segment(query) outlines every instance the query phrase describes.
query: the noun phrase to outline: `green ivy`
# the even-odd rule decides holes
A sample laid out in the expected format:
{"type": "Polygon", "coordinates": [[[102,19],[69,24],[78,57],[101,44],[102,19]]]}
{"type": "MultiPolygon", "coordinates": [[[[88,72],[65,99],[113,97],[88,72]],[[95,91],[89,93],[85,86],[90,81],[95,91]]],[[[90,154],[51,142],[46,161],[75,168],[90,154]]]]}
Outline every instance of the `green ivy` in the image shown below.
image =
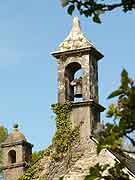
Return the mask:
{"type": "Polygon", "coordinates": [[[42,176],[38,179],[41,180],[46,180],[46,177],[44,176],[42,176]]]}
{"type": "Polygon", "coordinates": [[[20,178],[18,179],[21,180],[33,180],[34,179],[34,175],[38,172],[38,168],[34,166],[30,167],[24,175],[20,178]]]}
{"type": "Polygon", "coordinates": [[[36,151],[32,153],[32,160],[31,164],[33,164],[39,160],[39,158],[42,158],[44,154],[44,150],[40,150],[42,151],[37,151],[39,152],[36,151]]]}
{"type": "MultiPolygon", "coordinates": [[[[35,175],[39,173],[41,170],[42,172],[42,167],[40,167],[39,160],[43,158],[43,156],[49,156],[49,152],[51,151],[51,146],[50,146],[46,149],[38,152],[34,152],[32,155],[32,160],[31,165],[25,173],[21,178],[18,179],[21,180],[31,180],[35,179],[35,175]]],[[[45,180],[45,176],[44,179],[45,180]]]]}
{"type": "Polygon", "coordinates": [[[59,178],[59,180],[63,180],[65,178],[63,176],[59,178]]]}
{"type": "MultiPolygon", "coordinates": [[[[50,156],[53,160],[57,161],[64,157],[65,157],[66,153],[70,151],[71,150],[72,142],[74,141],[78,141],[79,143],[79,127],[72,128],[72,124],[70,118],[70,113],[72,109],[72,103],[68,101],[63,104],[53,104],[52,107],[53,112],[56,114],[56,132],[52,140],[52,145],[49,146],[46,150],[34,153],[33,154],[33,162],[35,162],[26,172],[19,180],[31,180],[35,179],[35,176],[37,173],[38,175],[41,170],[41,169],[39,165],[39,160],[43,158],[45,156],[50,156]]],[[[40,179],[45,179],[45,177],[40,177],[40,179]]],[[[62,179],[63,177],[59,178],[62,179]]]]}
{"type": "Polygon", "coordinates": [[[72,109],[72,103],[69,101],[68,101],[63,104],[56,104],[52,105],[52,109],[53,111],[56,115],[56,126],[57,130],[52,140],[55,151],[53,155],[53,157],[55,160],[63,157],[66,152],[71,149],[72,142],[76,139],[80,139],[76,137],[80,136],[79,135],[79,129],[77,126],[74,130],[72,127],[72,124],[70,118],[70,113],[72,109]]]}

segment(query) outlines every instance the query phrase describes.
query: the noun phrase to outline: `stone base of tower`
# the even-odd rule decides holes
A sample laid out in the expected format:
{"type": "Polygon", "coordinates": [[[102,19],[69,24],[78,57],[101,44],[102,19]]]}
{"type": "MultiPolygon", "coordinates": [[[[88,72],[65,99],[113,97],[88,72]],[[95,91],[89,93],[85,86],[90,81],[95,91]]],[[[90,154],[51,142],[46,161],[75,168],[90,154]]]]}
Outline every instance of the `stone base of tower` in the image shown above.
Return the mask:
{"type": "Polygon", "coordinates": [[[24,163],[15,163],[15,164],[8,166],[6,166],[5,170],[3,166],[4,171],[3,176],[4,180],[17,180],[23,175],[26,170],[26,166],[25,168],[26,164],[24,163]]]}
{"type": "Polygon", "coordinates": [[[80,139],[83,141],[89,139],[89,138],[92,134],[92,133],[98,122],[100,122],[100,112],[104,111],[105,109],[104,107],[96,103],[92,100],[90,100],[88,101],[76,102],[72,103],[72,110],[70,115],[70,119],[72,123],[73,128],[77,126],[81,127],[80,128],[80,139]]]}

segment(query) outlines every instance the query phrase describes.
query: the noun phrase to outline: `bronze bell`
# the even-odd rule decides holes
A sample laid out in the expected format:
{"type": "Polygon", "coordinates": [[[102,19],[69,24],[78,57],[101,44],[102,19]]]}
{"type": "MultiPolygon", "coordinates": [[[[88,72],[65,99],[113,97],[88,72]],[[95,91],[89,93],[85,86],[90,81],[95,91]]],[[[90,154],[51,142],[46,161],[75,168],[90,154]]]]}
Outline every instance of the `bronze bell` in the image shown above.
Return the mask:
{"type": "Polygon", "coordinates": [[[78,98],[82,98],[82,78],[78,78],[80,79],[75,79],[70,83],[72,87],[73,85],[74,87],[74,97],[78,98]]]}
{"type": "Polygon", "coordinates": [[[74,88],[74,97],[79,98],[83,97],[82,96],[82,84],[80,84],[78,83],[74,88]]]}

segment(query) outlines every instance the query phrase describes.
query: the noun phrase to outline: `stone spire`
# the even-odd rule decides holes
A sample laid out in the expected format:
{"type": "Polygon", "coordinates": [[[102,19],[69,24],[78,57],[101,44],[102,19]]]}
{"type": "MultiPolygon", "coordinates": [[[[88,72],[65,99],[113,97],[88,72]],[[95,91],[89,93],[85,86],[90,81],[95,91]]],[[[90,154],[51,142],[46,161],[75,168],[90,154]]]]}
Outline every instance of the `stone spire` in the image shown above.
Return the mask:
{"type": "Polygon", "coordinates": [[[86,37],[84,35],[81,29],[80,22],[79,18],[78,17],[74,17],[73,19],[73,23],[72,28],[68,36],[67,37],[64,41],[64,42],[61,43],[58,48],[55,52],[60,52],[72,50],[85,48],[92,47],[93,47],[92,43],[88,41],[86,37]]]}

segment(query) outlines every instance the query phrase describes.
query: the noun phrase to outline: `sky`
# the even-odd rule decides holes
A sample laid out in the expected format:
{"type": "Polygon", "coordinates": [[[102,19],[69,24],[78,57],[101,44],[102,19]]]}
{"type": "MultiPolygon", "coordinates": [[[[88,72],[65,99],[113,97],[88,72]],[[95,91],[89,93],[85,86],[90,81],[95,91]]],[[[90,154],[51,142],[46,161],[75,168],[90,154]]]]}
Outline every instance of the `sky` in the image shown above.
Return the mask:
{"type": "MultiPolygon", "coordinates": [[[[14,123],[19,123],[20,129],[25,135],[28,141],[34,144],[34,151],[46,148],[51,142],[52,137],[55,131],[55,117],[51,110],[51,104],[57,103],[57,63],[50,53],[55,50],[68,34],[72,25],[72,17],[66,14],[66,9],[61,8],[59,1],[49,0],[0,0],[0,124],[3,124],[11,132],[14,123]]],[[[118,10],[111,13],[108,13],[102,16],[102,23],[101,25],[93,23],[90,19],[80,17],[82,29],[84,33],[97,49],[104,54],[104,58],[99,63],[99,95],[100,103],[106,108],[111,102],[106,97],[119,86],[120,74],[123,68],[126,68],[131,77],[135,78],[135,25],[134,21],[135,17],[135,12],[124,13],[118,10]]],[[[101,117],[104,122],[108,121],[104,112],[101,117]]],[[[75,11],[74,16],[79,15],[75,11]]]]}

